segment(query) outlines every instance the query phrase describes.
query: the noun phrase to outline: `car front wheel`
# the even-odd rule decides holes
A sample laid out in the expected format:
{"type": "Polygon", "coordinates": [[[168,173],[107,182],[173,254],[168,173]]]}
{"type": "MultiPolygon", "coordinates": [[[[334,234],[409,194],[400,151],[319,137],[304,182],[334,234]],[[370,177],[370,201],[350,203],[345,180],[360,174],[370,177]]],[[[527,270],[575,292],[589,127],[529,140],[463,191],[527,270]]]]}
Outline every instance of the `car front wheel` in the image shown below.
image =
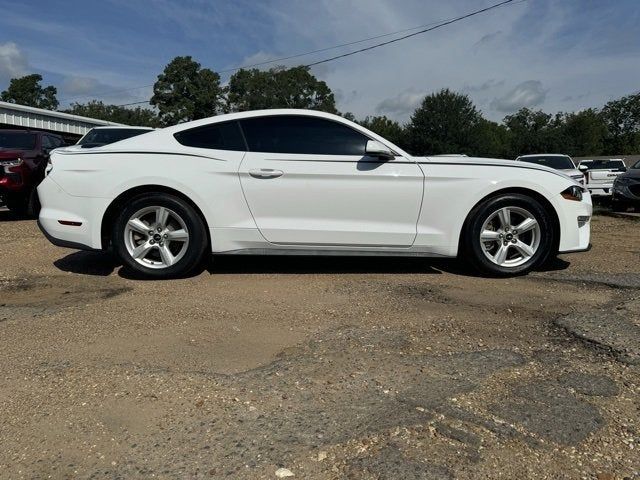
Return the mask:
{"type": "Polygon", "coordinates": [[[193,207],[179,197],[163,194],[147,194],[135,198],[127,204],[114,223],[112,238],[115,252],[125,266],[139,275],[150,278],[171,278],[187,275],[201,263],[208,244],[205,224],[193,207]]]}
{"type": "Polygon", "coordinates": [[[495,275],[512,275],[525,273],[548,259],[554,244],[554,228],[549,214],[535,198],[519,194],[506,194],[483,201],[471,213],[464,229],[463,244],[465,256],[479,271],[495,275]]]}

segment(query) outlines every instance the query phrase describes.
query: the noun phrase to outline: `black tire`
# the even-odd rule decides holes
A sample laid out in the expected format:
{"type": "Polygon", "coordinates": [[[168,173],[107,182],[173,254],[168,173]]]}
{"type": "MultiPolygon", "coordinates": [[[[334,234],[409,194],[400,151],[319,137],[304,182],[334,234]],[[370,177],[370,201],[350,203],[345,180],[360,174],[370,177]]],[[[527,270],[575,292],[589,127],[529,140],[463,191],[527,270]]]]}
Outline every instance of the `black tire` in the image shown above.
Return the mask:
{"type": "Polygon", "coordinates": [[[613,199],[611,203],[611,209],[615,212],[626,212],[629,208],[630,207],[629,203],[623,201],[618,199],[613,199]]]}
{"type": "Polygon", "coordinates": [[[15,215],[19,217],[23,217],[27,216],[28,210],[28,200],[26,196],[19,194],[8,194],[5,199],[7,208],[15,215]]]}
{"type": "Polygon", "coordinates": [[[34,187],[29,194],[27,199],[26,208],[26,215],[32,218],[37,218],[40,212],[41,206],[39,199],[38,193],[36,187],[34,187]]]}
{"type": "MultiPolygon", "coordinates": [[[[534,198],[526,195],[513,193],[490,198],[482,202],[471,211],[463,228],[460,253],[460,261],[468,261],[477,271],[494,276],[508,276],[524,274],[547,261],[555,254],[556,234],[554,224],[550,215],[540,203],[534,198]],[[534,253],[526,261],[522,254],[522,264],[509,266],[499,265],[488,258],[483,245],[491,245],[491,242],[481,242],[480,236],[483,226],[496,212],[503,208],[522,209],[530,213],[537,222],[539,230],[536,234],[539,240],[534,253]]],[[[499,248],[504,240],[498,240],[495,248],[499,248]]],[[[508,254],[517,257],[521,253],[517,251],[508,254]]],[[[521,237],[526,244],[525,235],[533,235],[533,233],[525,234],[521,237]]],[[[507,245],[508,249],[512,250],[511,245],[507,245]]]]}
{"type": "MultiPolygon", "coordinates": [[[[200,265],[208,247],[207,227],[202,219],[189,203],[178,197],[163,193],[151,193],[138,196],[129,201],[114,222],[111,237],[114,251],[125,267],[140,277],[156,279],[183,277],[189,274],[200,265]],[[131,217],[142,210],[154,207],[163,207],[178,215],[188,231],[188,242],[180,259],[171,265],[160,268],[153,268],[143,265],[132,256],[127,247],[129,239],[125,240],[127,225],[131,217]]],[[[160,251],[157,243],[151,248],[160,251]]],[[[154,239],[150,235],[148,241],[154,239]]]]}

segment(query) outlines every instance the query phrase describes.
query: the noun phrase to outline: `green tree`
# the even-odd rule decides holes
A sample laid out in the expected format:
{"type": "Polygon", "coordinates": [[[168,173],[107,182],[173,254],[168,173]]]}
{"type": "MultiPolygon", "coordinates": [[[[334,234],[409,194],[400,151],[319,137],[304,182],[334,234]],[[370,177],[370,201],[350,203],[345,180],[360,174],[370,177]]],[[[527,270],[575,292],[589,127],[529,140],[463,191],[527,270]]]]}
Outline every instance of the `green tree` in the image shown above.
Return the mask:
{"type": "Polygon", "coordinates": [[[157,127],[160,125],[160,121],[156,113],[151,109],[139,107],[134,108],[130,108],[114,105],[105,104],[101,101],[93,100],[85,104],[74,103],[64,112],[98,119],[135,126],[144,126],[157,127]]]}
{"type": "Polygon", "coordinates": [[[40,74],[32,74],[10,80],[9,87],[0,94],[0,97],[2,101],[51,110],[55,110],[58,106],[57,93],[57,89],[53,86],[42,87],[40,83],[43,79],[40,74]]]}
{"type": "Polygon", "coordinates": [[[174,58],[165,68],[156,81],[153,88],[154,94],[149,102],[158,108],[159,116],[161,123],[166,126],[211,116],[215,115],[220,112],[223,105],[223,89],[220,84],[220,78],[218,74],[209,69],[204,68],[190,56],[180,56],[174,58]]]}
{"type": "Polygon", "coordinates": [[[510,133],[505,126],[492,121],[481,118],[475,125],[471,133],[471,148],[470,153],[476,156],[495,158],[509,158],[513,155],[510,150],[510,133]]]}
{"type": "Polygon", "coordinates": [[[300,66],[292,68],[277,67],[264,71],[256,69],[240,70],[231,76],[227,90],[227,110],[232,111],[243,111],[260,109],[295,108],[319,110],[331,113],[337,113],[334,96],[331,90],[325,82],[318,79],[310,73],[308,67],[300,66]]]}
{"type": "Polygon", "coordinates": [[[607,128],[601,115],[594,109],[590,108],[576,113],[571,113],[565,114],[563,118],[562,137],[566,146],[563,151],[573,156],[586,156],[599,155],[603,154],[605,138],[607,133],[607,128]]]}
{"type": "Polygon", "coordinates": [[[558,152],[563,153],[565,149],[565,143],[562,138],[563,114],[558,114],[554,116],[541,111],[533,111],[527,108],[523,108],[514,114],[505,117],[503,123],[509,131],[511,141],[509,149],[511,156],[516,156],[535,153],[553,153],[558,152]]]}
{"type": "Polygon", "coordinates": [[[371,117],[367,116],[364,120],[359,122],[362,126],[387,139],[393,143],[401,147],[404,147],[405,137],[403,128],[399,123],[384,116],[373,116],[371,117]]]}
{"type": "Polygon", "coordinates": [[[626,96],[616,100],[608,102],[602,109],[601,114],[603,120],[607,128],[607,133],[605,141],[605,149],[607,154],[632,154],[637,153],[640,149],[640,93],[626,96]]]}
{"type": "Polygon", "coordinates": [[[346,112],[341,114],[342,117],[353,122],[357,122],[356,116],[351,112],[346,112]]]}
{"type": "Polygon", "coordinates": [[[444,89],[436,93],[426,96],[419,107],[415,110],[407,127],[408,140],[407,145],[414,155],[427,155],[459,153],[466,153],[473,150],[473,132],[482,117],[468,96],[454,92],[448,89],[444,89]]]}

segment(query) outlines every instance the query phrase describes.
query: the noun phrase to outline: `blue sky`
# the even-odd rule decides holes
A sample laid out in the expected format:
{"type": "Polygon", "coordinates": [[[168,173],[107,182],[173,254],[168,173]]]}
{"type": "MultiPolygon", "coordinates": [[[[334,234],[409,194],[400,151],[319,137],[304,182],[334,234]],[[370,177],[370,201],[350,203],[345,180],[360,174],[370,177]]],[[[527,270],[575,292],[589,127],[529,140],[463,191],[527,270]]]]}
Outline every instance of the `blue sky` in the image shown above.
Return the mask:
{"type": "MultiPolygon", "coordinates": [[[[205,67],[221,70],[409,28],[453,17],[490,5],[498,0],[184,0],[20,1],[0,0],[0,88],[4,90],[10,77],[36,72],[58,88],[61,104],[98,98],[111,103],[125,103],[149,99],[151,88],[133,88],[153,83],[165,64],[177,55],[191,55],[205,67]]],[[[385,114],[404,122],[425,94],[447,87],[469,94],[486,116],[497,120],[523,106],[554,112],[599,107],[607,101],[640,90],[640,0],[526,0],[399,43],[316,67],[312,71],[329,84],[336,94],[339,110],[353,112],[358,116],[385,114]]],[[[292,65],[350,51],[353,46],[281,63],[292,65]]]]}

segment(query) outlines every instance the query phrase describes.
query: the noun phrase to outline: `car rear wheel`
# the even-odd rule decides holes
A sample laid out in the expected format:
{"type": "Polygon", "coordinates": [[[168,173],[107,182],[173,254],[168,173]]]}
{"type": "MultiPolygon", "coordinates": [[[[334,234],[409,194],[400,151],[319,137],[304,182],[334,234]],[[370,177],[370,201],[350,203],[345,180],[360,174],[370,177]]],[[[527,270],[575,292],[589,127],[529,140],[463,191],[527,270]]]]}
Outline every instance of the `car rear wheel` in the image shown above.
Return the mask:
{"type": "Polygon", "coordinates": [[[164,194],[147,194],[135,198],[125,207],[114,223],[112,238],[115,251],[125,266],[140,275],[151,278],[171,278],[187,275],[201,263],[208,244],[205,224],[191,205],[177,197],[164,194]]]}
{"type": "Polygon", "coordinates": [[[11,212],[20,217],[37,218],[41,208],[36,187],[32,187],[27,193],[15,194],[10,194],[6,196],[6,206],[11,212]]]}
{"type": "Polygon", "coordinates": [[[494,275],[512,275],[525,273],[548,259],[554,244],[554,228],[549,214],[538,201],[531,197],[519,194],[506,194],[484,201],[472,211],[465,225],[463,236],[463,249],[465,256],[478,271],[494,275]]]}
{"type": "Polygon", "coordinates": [[[28,198],[23,194],[18,194],[12,193],[7,195],[5,199],[7,208],[15,215],[22,217],[26,216],[28,213],[28,198]]]}

